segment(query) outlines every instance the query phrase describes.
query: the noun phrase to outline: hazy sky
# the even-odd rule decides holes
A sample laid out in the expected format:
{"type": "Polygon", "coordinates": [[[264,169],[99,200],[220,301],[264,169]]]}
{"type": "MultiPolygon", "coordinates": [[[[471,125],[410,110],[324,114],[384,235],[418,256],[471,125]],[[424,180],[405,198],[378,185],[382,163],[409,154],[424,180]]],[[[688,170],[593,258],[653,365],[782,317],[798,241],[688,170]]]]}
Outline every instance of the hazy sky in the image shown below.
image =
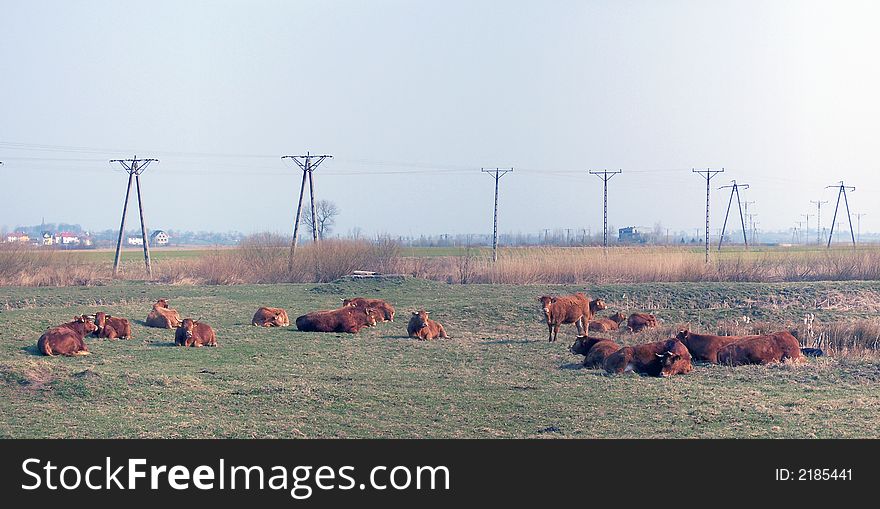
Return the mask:
{"type": "MultiPolygon", "coordinates": [[[[4,1],[0,23],[0,226],[63,221],[94,229],[117,228],[127,176],[106,161],[136,155],[161,159],[142,177],[148,227],[156,228],[291,232],[301,172],[280,160],[280,155],[310,152],[335,155],[315,172],[317,197],[336,202],[341,210],[336,232],[359,226],[364,232],[401,234],[491,232],[493,183],[480,167],[515,167],[501,182],[500,231],[536,232],[544,228],[602,228],[602,185],[588,170],[623,169],[609,185],[609,222],[616,226],[663,226],[693,231],[702,226],[706,184],[690,168],[727,168],[713,180],[713,230],[720,226],[728,195],[715,189],[733,179],[752,185],[742,196],[753,201],[760,229],[787,229],[816,209],[809,200],[834,200],[837,192],[824,188],[842,179],[858,188],[849,201],[854,212],[863,212],[862,230],[880,228],[880,163],[877,156],[880,137],[880,2],[872,1],[364,1],[4,1]]],[[[823,209],[823,221],[827,226],[832,211],[823,209]]]]}

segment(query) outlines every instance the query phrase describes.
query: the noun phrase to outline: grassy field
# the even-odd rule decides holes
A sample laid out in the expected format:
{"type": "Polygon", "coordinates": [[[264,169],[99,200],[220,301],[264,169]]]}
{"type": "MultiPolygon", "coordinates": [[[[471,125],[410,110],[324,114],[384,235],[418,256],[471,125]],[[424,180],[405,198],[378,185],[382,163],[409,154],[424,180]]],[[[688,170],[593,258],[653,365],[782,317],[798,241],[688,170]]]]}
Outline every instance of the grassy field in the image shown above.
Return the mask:
{"type": "MultiPolygon", "coordinates": [[[[691,374],[663,380],[632,375],[613,376],[580,367],[581,358],[567,352],[575,327],[564,325],[565,339],[550,345],[537,307],[537,295],[583,289],[573,286],[452,285],[422,280],[342,281],[337,283],[221,286],[174,286],[137,282],[120,282],[98,287],[34,288],[0,287],[0,437],[579,437],[880,437],[880,360],[872,355],[818,358],[799,366],[743,367],[697,366],[691,374]],[[337,306],[342,298],[356,295],[387,298],[398,307],[398,318],[355,335],[300,333],[293,328],[263,329],[250,326],[251,313],[260,305],[284,306],[294,317],[306,311],[337,306]],[[35,355],[35,341],[46,327],[101,309],[134,319],[134,339],[126,341],[89,340],[91,357],[48,358],[35,355]],[[174,348],[173,331],[145,328],[142,323],[152,301],[164,296],[185,316],[204,319],[216,328],[219,348],[174,348]],[[419,343],[404,337],[408,313],[422,306],[447,327],[452,339],[419,343]]],[[[662,283],[592,286],[589,293],[607,298],[612,309],[653,311],[669,325],[688,321],[694,328],[744,316],[783,323],[795,323],[807,308],[823,321],[876,316],[880,282],[835,283],[662,283]]],[[[646,336],[621,334],[622,342],[644,341],[646,336]]]]}

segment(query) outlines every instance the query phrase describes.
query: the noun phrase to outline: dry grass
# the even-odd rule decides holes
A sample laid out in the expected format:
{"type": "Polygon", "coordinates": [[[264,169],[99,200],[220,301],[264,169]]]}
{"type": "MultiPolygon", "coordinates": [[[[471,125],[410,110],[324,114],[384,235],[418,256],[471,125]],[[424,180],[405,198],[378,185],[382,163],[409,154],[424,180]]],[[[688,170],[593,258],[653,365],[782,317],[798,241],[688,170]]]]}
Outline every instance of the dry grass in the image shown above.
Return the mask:
{"type": "Polygon", "coordinates": [[[0,286],[86,286],[95,284],[102,280],[108,279],[108,275],[101,265],[84,261],[80,261],[53,250],[40,250],[14,244],[0,244],[0,286]]]}

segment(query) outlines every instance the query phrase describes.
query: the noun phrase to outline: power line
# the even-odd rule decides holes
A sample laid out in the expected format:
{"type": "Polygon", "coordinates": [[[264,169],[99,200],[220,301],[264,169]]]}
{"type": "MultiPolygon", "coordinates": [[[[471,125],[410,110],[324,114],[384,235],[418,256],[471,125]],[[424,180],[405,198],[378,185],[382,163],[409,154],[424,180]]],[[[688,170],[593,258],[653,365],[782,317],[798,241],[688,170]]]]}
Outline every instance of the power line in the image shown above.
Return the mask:
{"type": "Polygon", "coordinates": [[[705,260],[707,264],[709,261],[709,239],[710,231],[709,227],[710,209],[710,180],[719,173],[724,173],[723,167],[721,170],[710,170],[712,169],[700,170],[692,169],[692,172],[699,174],[706,180],[706,202],[705,225],[705,260]]]}
{"type": "Polygon", "coordinates": [[[136,188],[141,228],[145,264],[148,275],[151,280],[153,278],[149,246],[149,242],[146,231],[139,177],[151,163],[158,162],[158,159],[138,159],[136,155],[132,159],[120,160],[110,160],[111,164],[116,163],[120,164],[129,175],[116,249],[114,261],[113,272],[115,278],[117,275],[121,257],[122,241],[125,230],[125,224],[127,208],[133,179],[136,184],[136,188]]]}
{"type": "Polygon", "coordinates": [[[604,171],[589,171],[590,175],[595,175],[603,181],[603,194],[604,198],[603,203],[603,247],[607,247],[607,194],[608,182],[614,175],[622,173],[622,170],[612,171],[602,170],[604,171]]]}
{"type": "Polygon", "coordinates": [[[508,168],[504,169],[498,168],[492,169],[482,168],[481,172],[487,173],[494,178],[495,182],[494,204],[493,225],[493,262],[497,262],[497,230],[498,208],[499,184],[499,179],[508,173],[513,172],[513,168],[508,168]]]}

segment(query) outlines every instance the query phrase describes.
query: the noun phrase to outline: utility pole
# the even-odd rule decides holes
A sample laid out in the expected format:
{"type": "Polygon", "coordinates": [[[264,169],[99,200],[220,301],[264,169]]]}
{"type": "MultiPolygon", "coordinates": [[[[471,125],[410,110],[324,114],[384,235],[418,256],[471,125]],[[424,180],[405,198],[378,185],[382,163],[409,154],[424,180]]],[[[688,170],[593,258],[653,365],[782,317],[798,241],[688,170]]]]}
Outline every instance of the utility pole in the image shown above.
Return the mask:
{"type": "Polygon", "coordinates": [[[312,173],[325,159],[334,157],[331,155],[311,155],[308,151],[307,154],[296,156],[290,155],[282,156],[281,159],[292,159],[300,168],[303,172],[302,180],[295,222],[294,230],[288,262],[288,269],[290,272],[293,268],[293,260],[298,240],[298,236],[301,218],[302,205],[304,194],[306,181],[308,178],[310,190],[310,199],[313,227],[313,239],[316,244],[318,242],[317,229],[317,221],[315,205],[314,190],[312,173]]]}
{"type": "Polygon", "coordinates": [[[705,229],[705,260],[707,264],[709,261],[709,238],[710,196],[710,180],[717,174],[724,172],[723,168],[720,170],[712,170],[708,169],[704,170],[700,170],[692,169],[692,172],[700,174],[706,181],[706,207],[705,222],[706,220],[705,229]]]}
{"type": "Polygon", "coordinates": [[[827,247],[830,248],[831,243],[834,231],[834,227],[837,216],[838,209],[841,196],[843,196],[846,208],[850,229],[853,246],[855,248],[856,243],[852,225],[850,210],[849,209],[846,191],[854,192],[855,187],[851,186],[845,186],[843,181],[840,181],[838,185],[828,186],[825,188],[838,188],[839,190],[838,196],[835,208],[834,217],[832,221],[832,231],[830,232],[827,247]]]}
{"type": "Polygon", "coordinates": [[[724,235],[732,201],[734,194],[736,194],[743,232],[743,236],[745,247],[748,248],[748,243],[742,205],[740,199],[739,188],[748,189],[750,184],[738,184],[734,179],[731,185],[721,187],[718,189],[731,188],[731,192],[726,214],[719,240],[718,250],[720,251],[724,237],[724,235]]]}
{"type": "Polygon", "coordinates": [[[749,210],[749,206],[756,203],[753,199],[752,201],[743,201],[744,216],[746,217],[746,224],[749,225],[749,218],[750,216],[748,210],[749,210]]]}
{"type": "Polygon", "coordinates": [[[495,182],[494,207],[493,224],[493,262],[497,262],[497,230],[498,208],[499,184],[500,178],[506,174],[512,172],[514,168],[507,168],[503,169],[499,168],[492,169],[482,168],[481,172],[487,173],[494,178],[495,182]]]}
{"type": "Polygon", "coordinates": [[[802,229],[803,225],[803,221],[798,221],[796,222],[797,226],[794,230],[792,243],[795,244],[800,244],[800,236],[802,229]]]}
{"type": "Polygon", "coordinates": [[[809,241],[808,237],[810,233],[809,228],[809,218],[813,215],[809,214],[804,214],[800,215],[806,219],[804,235],[804,244],[808,244],[810,242],[809,241]]]}
{"type": "Polygon", "coordinates": [[[607,247],[607,188],[608,182],[614,175],[622,173],[622,170],[612,171],[602,170],[604,171],[589,171],[590,174],[598,176],[599,178],[603,180],[604,196],[604,204],[603,209],[604,213],[603,232],[603,247],[607,247]]]}
{"type": "Polygon", "coordinates": [[[821,244],[822,231],[821,224],[821,208],[822,204],[827,204],[829,201],[811,201],[809,202],[817,205],[817,244],[821,244]]]}
{"type": "Polygon", "coordinates": [[[867,215],[867,213],[856,213],[857,221],[857,237],[856,239],[859,244],[861,243],[860,236],[860,232],[861,230],[860,225],[861,217],[867,215]]]}
{"type": "Polygon", "coordinates": [[[139,177],[151,163],[158,162],[158,159],[138,159],[136,155],[132,159],[120,160],[110,160],[110,163],[118,163],[127,171],[129,175],[116,249],[114,261],[113,272],[114,277],[118,275],[118,270],[121,258],[121,251],[128,203],[133,179],[136,185],[136,188],[142,235],[142,240],[144,255],[145,265],[149,278],[153,279],[148,237],[145,223],[139,177]]]}

